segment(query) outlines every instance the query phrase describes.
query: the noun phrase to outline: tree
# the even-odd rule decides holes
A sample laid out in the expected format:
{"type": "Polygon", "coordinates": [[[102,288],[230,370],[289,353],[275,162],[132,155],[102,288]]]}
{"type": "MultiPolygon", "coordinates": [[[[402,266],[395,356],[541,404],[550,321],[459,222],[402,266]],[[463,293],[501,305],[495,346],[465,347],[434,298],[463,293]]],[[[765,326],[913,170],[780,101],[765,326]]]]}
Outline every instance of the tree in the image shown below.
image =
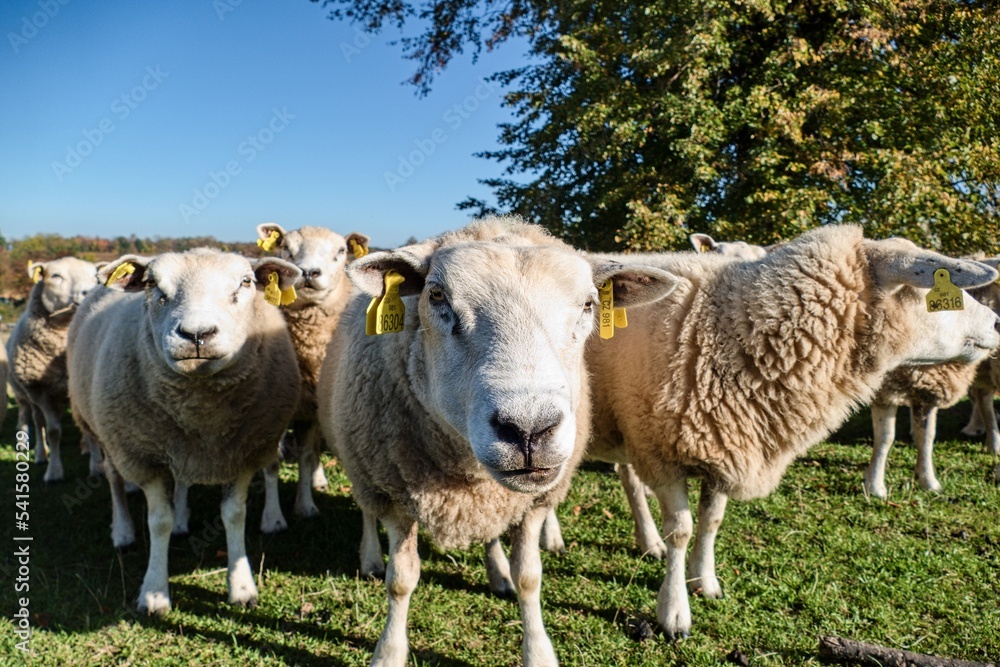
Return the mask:
{"type": "MultiPolygon", "coordinates": [[[[327,0],[350,8],[340,12],[377,30],[384,19],[418,16],[430,23],[421,35],[403,42],[405,54],[420,63],[412,81],[422,87],[464,46],[491,48],[513,33],[529,37],[533,58],[525,67],[497,74],[517,121],[500,126],[501,149],[481,154],[506,164],[506,178],[489,180],[502,209],[521,213],[581,246],[596,249],[653,249],[681,247],[692,230],[768,244],[833,221],[863,224],[870,236],[903,235],[922,245],[954,253],[980,249],[1000,251],[1000,114],[993,100],[1000,87],[1000,8],[987,0],[696,0],[623,3],[605,0],[546,3],[441,2],[417,7],[398,2],[366,3],[327,0]]],[[[469,199],[459,206],[486,213],[486,203],[469,199]]]]}

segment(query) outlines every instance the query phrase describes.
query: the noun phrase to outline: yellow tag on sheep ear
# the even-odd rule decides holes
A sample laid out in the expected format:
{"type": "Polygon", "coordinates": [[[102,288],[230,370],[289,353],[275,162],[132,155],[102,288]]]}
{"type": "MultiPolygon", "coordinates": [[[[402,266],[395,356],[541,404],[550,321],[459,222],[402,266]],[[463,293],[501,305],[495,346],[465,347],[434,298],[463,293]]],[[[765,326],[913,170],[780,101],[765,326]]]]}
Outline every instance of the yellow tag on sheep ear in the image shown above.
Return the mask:
{"type": "Polygon", "coordinates": [[[618,308],[614,308],[614,328],[626,328],[628,325],[627,317],[625,308],[621,307],[616,307],[618,308]]]}
{"type": "Polygon", "coordinates": [[[134,273],[136,267],[130,262],[124,262],[115,269],[106,281],[105,285],[108,286],[120,280],[126,276],[134,273]]]}
{"type": "Polygon", "coordinates": [[[356,239],[352,238],[349,241],[351,251],[355,258],[359,258],[363,257],[369,253],[367,246],[358,242],[356,239]]]}
{"type": "Polygon", "coordinates": [[[963,292],[951,282],[949,270],[940,267],[934,273],[934,286],[926,295],[927,312],[952,311],[964,310],[963,292]]]}
{"type": "MultiPolygon", "coordinates": [[[[38,283],[42,279],[42,275],[43,271],[41,266],[36,266],[32,273],[32,279],[34,283],[38,283]]],[[[29,260],[28,266],[31,267],[31,263],[29,260]]]]}
{"type": "Polygon", "coordinates": [[[403,331],[405,322],[405,306],[399,295],[399,287],[405,280],[403,276],[394,270],[388,270],[384,277],[384,292],[382,296],[373,297],[366,312],[366,335],[378,335],[403,331]]]}
{"type": "Polygon", "coordinates": [[[280,232],[276,230],[272,230],[266,238],[258,238],[257,245],[266,252],[270,252],[274,248],[281,236],[280,232]]]}
{"type": "Polygon", "coordinates": [[[613,337],[614,333],[614,314],[613,281],[609,278],[598,288],[600,305],[599,312],[599,331],[601,339],[609,339],[613,337]]]}
{"type": "Polygon", "coordinates": [[[278,274],[275,272],[271,272],[268,277],[268,284],[264,290],[264,297],[266,302],[276,307],[281,304],[282,292],[278,283],[278,274]]]}
{"type": "Polygon", "coordinates": [[[297,298],[297,293],[295,289],[294,284],[288,288],[280,291],[280,305],[285,306],[292,304],[297,298]]]}

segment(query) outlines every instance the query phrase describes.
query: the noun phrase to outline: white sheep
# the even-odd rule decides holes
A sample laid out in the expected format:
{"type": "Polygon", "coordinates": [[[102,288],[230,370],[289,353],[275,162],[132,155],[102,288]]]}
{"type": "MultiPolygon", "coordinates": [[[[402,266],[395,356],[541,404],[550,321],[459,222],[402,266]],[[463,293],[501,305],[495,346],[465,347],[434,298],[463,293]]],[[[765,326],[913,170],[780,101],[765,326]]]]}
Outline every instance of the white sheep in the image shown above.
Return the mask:
{"type": "Polygon", "coordinates": [[[172,479],[181,484],[225,484],[221,510],[227,541],[229,601],[243,605],[255,605],[258,595],[244,545],[247,488],[255,471],[276,460],[278,441],[297,404],[300,381],[293,347],[280,313],[259,295],[265,285],[280,290],[289,288],[301,274],[297,266],[273,257],[252,262],[242,256],[204,249],[151,257],[123,256],[99,272],[103,286],[86,298],[71,326],[68,341],[69,387],[74,417],[86,437],[95,439],[105,451],[113,497],[113,537],[117,545],[133,536],[129,518],[118,515],[124,502],[121,478],[138,484],[146,496],[150,539],[150,558],[136,605],[148,614],[164,614],[170,610],[167,559],[174,514],[168,490],[172,479]]]}
{"type": "Polygon", "coordinates": [[[587,357],[592,377],[594,434],[588,456],[633,465],[640,479],[654,490],[660,503],[666,547],[666,575],[658,595],[657,619],[671,639],[688,635],[691,625],[687,588],[713,598],[722,594],[715,572],[714,542],[729,495],[743,500],[770,494],[791,461],[842,423],[854,408],[870,400],[890,369],[906,363],[975,362],[1000,343],[994,312],[969,298],[965,310],[928,313],[924,298],[938,268],[947,268],[958,287],[973,287],[995,280],[997,272],[981,264],[948,258],[899,239],[865,241],[858,226],[829,226],[809,232],[757,260],[737,262],[710,254],[618,256],[619,261],[657,266],[680,276],[681,284],[665,300],[629,312],[629,326],[610,344],[589,343],[587,357]],[[688,568],[685,552],[694,527],[688,503],[688,478],[702,478],[697,534],[688,568]]]}
{"type": "MultiPolygon", "coordinates": [[[[941,486],[936,477],[933,464],[933,448],[936,431],[936,418],[938,409],[952,406],[968,393],[972,399],[974,420],[982,402],[980,388],[989,382],[989,365],[996,361],[986,360],[978,364],[950,363],[925,366],[903,366],[890,372],[872,401],[871,409],[874,435],[873,455],[865,474],[864,488],[867,493],[883,499],[889,495],[885,483],[885,469],[889,451],[894,441],[896,412],[899,405],[910,405],[911,430],[917,450],[915,474],[919,487],[931,491],[941,491],[941,486]],[[983,378],[977,385],[971,385],[976,377],[983,378]]],[[[991,308],[1000,316],[1000,285],[994,284],[968,291],[970,296],[991,308]]],[[[984,259],[974,258],[995,268],[1000,264],[1000,258],[984,259]]],[[[992,390],[987,403],[992,409],[992,390]]]]}
{"type": "Polygon", "coordinates": [[[9,365],[7,353],[5,345],[0,345],[0,385],[3,389],[2,396],[2,404],[0,404],[0,426],[6,418],[8,400],[7,389],[7,381],[9,365]]]}
{"type": "MultiPolygon", "coordinates": [[[[301,268],[302,276],[296,286],[297,299],[282,308],[296,352],[302,383],[299,406],[292,423],[292,444],[283,444],[282,451],[296,456],[298,460],[299,478],[294,508],[297,515],[306,517],[318,515],[318,511],[312,496],[312,488],[325,489],[328,483],[319,460],[322,442],[316,415],[316,387],[326,350],[352,291],[351,282],[345,278],[344,268],[349,258],[367,253],[369,237],[356,232],[343,236],[323,227],[306,227],[288,232],[275,223],[263,223],[256,228],[263,248],[276,249],[278,256],[301,268]]],[[[268,478],[267,491],[274,494],[276,487],[276,468],[264,471],[268,478]]],[[[273,526],[264,532],[273,532],[286,526],[273,526]]]]}
{"type": "MultiPolygon", "coordinates": [[[[35,282],[22,315],[15,325],[7,342],[9,365],[8,381],[18,405],[18,430],[28,430],[28,421],[32,421],[36,463],[45,463],[48,450],[48,465],[43,479],[49,483],[61,481],[65,475],[61,457],[61,419],[68,405],[67,388],[66,337],[73,316],[86,294],[97,285],[97,265],[74,257],[63,257],[54,261],[29,263],[28,273],[35,282]]],[[[91,473],[98,473],[99,453],[92,452],[91,473]]]]}
{"type": "MultiPolygon", "coordinates": [[[[612,280],[616,306],[630,306],[663,296],[674,284],[673,276],[661,271],[588,259],[535,226],[512,219],[488,219],[423,243],[369,255],[347,266],[349,278],[364,294],[352,298],[327,353],[318,390],[320,424],[351,480],[354,497],[368,517],[379,517],[390,537],[386,583],[389,605],[387,622],[371,664],[403,667],[408,651],[406,629],[409,600],[419,577],[418,525],[444,548],[464,547],[475,541],[488,541],[491,560],[502,570],[490,572],[491,583],[517,590],[523,625],[523,657],[526,667],[558,664],[541,618],[539,534],[547,511],[564,497],[574,468],[583,455],[590,425],[588,379],[582,355],[599,309],[597,286],[612,280]],[[508,530],[512,541],[511,562],[507,563],[497,538],[508,530]],[[366,336],[375,327],[401,331],[366,336]]],[[[363,542],[362,570],[378,569],[373,554],[363,542]]]]}
{"type": "Polygon", "coordinates": [[[717,242],[710,235],[699,233],[694,233],[689,236],[690,243],[698,253],[711,252],[739,259],[759,259],[769,252],[767,248],[742,241],[726,242],[717,242]]]}

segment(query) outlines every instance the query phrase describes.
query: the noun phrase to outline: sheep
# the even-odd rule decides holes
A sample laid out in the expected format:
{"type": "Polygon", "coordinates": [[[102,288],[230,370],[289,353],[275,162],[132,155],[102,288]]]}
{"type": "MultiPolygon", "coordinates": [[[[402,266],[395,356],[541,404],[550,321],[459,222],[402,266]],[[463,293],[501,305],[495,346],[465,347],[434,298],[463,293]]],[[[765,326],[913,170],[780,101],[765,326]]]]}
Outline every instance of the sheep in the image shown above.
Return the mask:
{"type": "Polygon", "coordinates": [[[688,237],[695,250],[700,253],[711,252],[739,259],[759,259],[767,253],[769,249],[742,241],[728,242],[716,242],[710,235],[699,233],[693,233],[688,237]]]}
{"type": "MultiPolygon", "coordinates": [[[[985,362],[981,363],[969,391],[969,395],[973,405],[973,414],[969,424],[966,428],[966,432],[974,427],[977,413],[986,435],[986,448],[993,455],[1000,454],[1000,431],[993,405],[993,398],[1000,390],[1000,353],[995,353],[985,362]]],[[[1000,315],[1000,282],[995,282],[982,288],[971,291],[972,296],[1000,315]]],[[[995,268],[1000,268],[1000,256],[979,260],[995,268]]],[[[1000,465],[995,472],[996,479],[1000,482],[1000,465]]]]}
{"type": "Polygon", "coordinates": [[[757,260],[739,262],[709,254],[617,256],[618,261],[657,266],[681,277],[681,283],[664,301],[629,312],[629,325],[612,345],[588,344],[587,360],[593,377],[593,436],[588,456],[633,465],[638,477],[654,490],[661,506],[666,547],[666,574],[658,595],[657,620],[671,639],[687,636],[692,628],[687,587],[713,599],[722,595],[714,565],[714,541],[729,497],[748,499],[765,496],[776,487],[789,463],[845,420],[855,407],[871,400],[889,370],[905,363],[976,362],[1000,343],[995,313],[969,298],[963,311],[927,313],[924,298],[938,268],[947,268],[958,288],[975,287],[996,279],[996,271],[981,264],[948,258],[899,239],[865,240],[858,226],[828,226],[807,233],[757,260]],[[686,548],[694,530],[687,495],[689,477],[702,478],[697,530],[689,568],[685,566],[686,548]]]}
{"type": "Polygon", "coordinates": [[[85,300],[70,327],[68,341],[69,389],[74,418],[86,437],[94,439],[104,449],[113,499],[113,536],[119,548],[132,526],[117,514],[123,504],[122,478],[140,486],[146,498],[150,544],[148,567],[136,603],[140,611],[159,616],[170,611],[167,559],[174,512],[167,492],[171,478],[179,484],[225,484],[221,510],[227,541],[229,601],[246,607],[256,604],[258,594],[245,550],[244,535],[247,489],[254,472],[277,459],[276,445],[297,404],[300,384],[294,349],[280,313],[257,295],[263,288],[286,290],[302,275],[297,267],[276,257],[252,261],[238,255],[203,248],[148,257],[125,255],[101,270],[98,277],[103,284],[85,300]]]}
{"type": "MultiPolygon", "coordinates": [[[[18,405],[18,429],[27,431],[29,419],[34,425],[35,462],[39,464],[46,462],[46,449],[49,453],[44,482],[51,483],[62,481],[64,474],[61,452],[61,419],[68,405],[67,390],[66,337],[73,315],[84,298],[97,284],[97,265],[74,257],[65,257],[47,262],[33,262],[28,265],[28,273],[35,282],[27,301],[26,309],[15,325],[7,342],[7,354],[9,361],[9,383],[18,405]]],[[[91,474],[98,473],[99,454],[91,453],[91,474]]]]}
{"type": "MultiPolygon", "coordinates": [[[[535,226],[507,218],[492,218],[413,246],[372,254],[350,263],[347,276],[363,293],[352,297],[328,350],[318,385],[319,418],[323,435],[339,454],[372,539],[375,516],[384,524],[390,540],[387,571],[388,617],[371,664],[402,667],[407,657],[406,617],[410,597],[419,578],[418,525],[445,548],[462,548],[477,540],[487,542],[492,563],[501,563],[501,571],[488,571],[492,583],[517,592],[523,623],[523,657],[526,667],[558,664],[541,618],[539,534],[547,511],[565,496],[572,472],[583,455],[590,427],[588,377],[583,364],[584,345],[594,326],[598,286],[613,280],[615,306],[630,306],[664,296],[675,282],[667,272],[588,259],[535,226]],[[497,538],[509,529],[512,542],[511,563],[507,562],[497,538]],[[393,318],[403,304],[406,316],[393,318]],[[399,331],[378,335],[379,328],[399,331]]],[[[362,539],[362,570],[380,568],[381,554],[362,539]]]]}
{"type": "MultiPolygon", "coordinates": [[[[278,256],[293,263],[302,270],[295,301],[282,309],[296,352],[302,383],[299,406],[292,423],[295,444],[282,446],[282,451],[298,453],[299,479],[294,508],[297,515],[305,517],[316,516],[318,511],[312,496],[312,488],[325,489],[328,483],[319,460],[321,441],[316,415],[316,387],[326,349],[351,294],[351,283],[343,276],[348,257],[360,256],[367,253],[369,236],[355,232],[343,236],[323,227],[305,227],[288,233],[276,223],[264,223],[257,227],[260,246],[278,249],[278,256]]],[[[264,471],[269,480],[265,488],[272,494],[277,489],[276,468],[264,471]]],[[[286,526],[270,526],[265,532],[273,532],[286,526]]]]}
{"type": "Polygon", "coordinates": [[[6,418],[8,400],[7,393],[7,384],[8,370],[9,366],[7,353],[5,345],[0,345],[0,385],[3,389],[2,402],[0,405],[0,426],[6,418]]]}

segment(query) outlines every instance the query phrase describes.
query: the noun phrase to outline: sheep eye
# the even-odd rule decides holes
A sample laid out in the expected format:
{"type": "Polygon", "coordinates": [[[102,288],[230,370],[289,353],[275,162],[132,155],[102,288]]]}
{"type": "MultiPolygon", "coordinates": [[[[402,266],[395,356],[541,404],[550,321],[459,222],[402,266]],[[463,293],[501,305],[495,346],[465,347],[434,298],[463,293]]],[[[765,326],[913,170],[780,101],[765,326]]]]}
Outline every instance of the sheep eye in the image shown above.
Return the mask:
{"type": "Polygon", "coordinates": [[[338,256],[344,255],[346,252],[346,248],[343,248],[343,247],[338,250],[338,256]]]}
{"type": "Polygon", "coordinates": [[[442,302],[446,300],[446,296],[444,291],[441,287],[434,286],[429,289],[428,294],[430,301],[442,302]]]}
{"type": "Polygon", "coordinates": [[[245,288],[250,287],[253,283],[253,277],[247,275],[242,278],[241,286],[245,288]]]}
{"type": "Polygon", "coordinates": [[[585,314],[586,313],[591,313],[593,309],[593,301],[592,299],[588,299],[585,303],[583,309],[585,314]]]}

